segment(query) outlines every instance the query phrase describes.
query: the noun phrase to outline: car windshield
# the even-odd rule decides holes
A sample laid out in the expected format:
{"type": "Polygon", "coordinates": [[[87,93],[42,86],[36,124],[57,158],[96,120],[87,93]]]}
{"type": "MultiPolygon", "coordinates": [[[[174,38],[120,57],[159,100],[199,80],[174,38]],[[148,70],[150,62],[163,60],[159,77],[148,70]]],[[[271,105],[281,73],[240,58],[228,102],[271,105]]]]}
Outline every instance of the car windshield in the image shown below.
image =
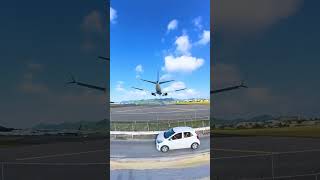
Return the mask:
{"type": "Polygon", "coordinates": [[[168,138],[175,133],[173,130],[173,128],[169,129],[168,131],[164,132],[164,138],[168,139],[166,138],[168,138]]]}

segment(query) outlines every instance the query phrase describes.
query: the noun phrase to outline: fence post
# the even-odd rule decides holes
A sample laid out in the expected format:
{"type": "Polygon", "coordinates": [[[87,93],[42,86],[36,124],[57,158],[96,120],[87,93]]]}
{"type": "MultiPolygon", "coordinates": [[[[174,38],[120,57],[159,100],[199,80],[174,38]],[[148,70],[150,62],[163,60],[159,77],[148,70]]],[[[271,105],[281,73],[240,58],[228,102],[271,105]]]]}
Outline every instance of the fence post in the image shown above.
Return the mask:
{"type": "Polygon", "coordinates": [[[137,125],[137,121],[135,119],[135,122],[134,131],[138,130],[136,129],[137,125]]]}
{"type": "Polygon", "coordinates": [[[149,123],[149,119],[147,122],[148,131],[150,131],[149,123]]]}
{"type": "Polygon", "coordinates": [[[132,126],[131,124],[132,127],[132,131],[134,131],[134,124],[135,123],[131,122],[132,126]]]}
{"type": "Polygon", "coordinates": [[[275,179],[274,174],[274,160],[273,153],[271,153],[271,161],[272,165],[271,163],[272,167],[272,179],[274,180],[275,179]]]}
{"type": "Polygon", "coordinates": [[[4,165],[5,164],[1,163],[1,180],[4,180],[4,165]]]}

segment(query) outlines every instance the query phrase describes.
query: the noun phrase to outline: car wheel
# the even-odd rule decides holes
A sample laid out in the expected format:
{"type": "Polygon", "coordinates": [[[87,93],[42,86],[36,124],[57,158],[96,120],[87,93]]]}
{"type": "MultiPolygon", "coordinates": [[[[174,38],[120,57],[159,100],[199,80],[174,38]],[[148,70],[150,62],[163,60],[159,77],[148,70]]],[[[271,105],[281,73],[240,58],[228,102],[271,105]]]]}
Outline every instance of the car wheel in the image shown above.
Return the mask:
{"type": "Polygon", "coordinates": [[[162,146],[161,149],[162,152],[167,152],[169,149],[169,147],[165,145],[166,146],[162,146]]]}
{"type": "Polygon", "coordinates": [[[195,144],[194,142],[191,146],[191,149],[197,149],[199,146],[199,144],[195,142],[195,144]]]}

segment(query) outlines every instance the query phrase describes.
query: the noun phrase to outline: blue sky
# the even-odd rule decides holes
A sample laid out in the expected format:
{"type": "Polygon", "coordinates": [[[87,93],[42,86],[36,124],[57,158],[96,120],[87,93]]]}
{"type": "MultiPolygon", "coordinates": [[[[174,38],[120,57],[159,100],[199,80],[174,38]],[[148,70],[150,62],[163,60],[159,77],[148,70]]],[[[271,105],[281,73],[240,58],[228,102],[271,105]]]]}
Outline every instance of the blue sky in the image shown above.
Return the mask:
{"type": "MultiPolygon", "coordinates": [[[[206,97],[209,87],[209,69],[214,71],[211,83],[214,89],[235,84],[244,79],[251,88],[213,96],[214,115],[220,117],[250,117],[263,114],[280,115],[297,115],[315,117],[319,116],[320,62],[319,44],[320,40],[319,7],[320,1],[292,0],[288,1],[266,0],[257,1],[253,0],[240,1],[236,0],[216,0],[212,10],[216,26],[213,40],[214,46],[211,50],[213,57],[213,67],[209,68],[209,45],[199,46],[192,45],[198,41],[201,30],[197,30],[191,21],[198,16],[202,17],[202,30],[209,29],[209,2],[205,1],[161,1],[126,1],[114,0],[111,5],[117,12],[117,16],[111,24],[111,89],[114,94],[118,81],[123,81],[122,87],[129,91],[131,86],[153,89],[150,85],[136,79],[136,66],[141,64],[144,72],[139,74],[142,78],[155,79],[157,70],[161,70],[161,74],[168,74],[160,69],[164,66],[164,58],[170,53],[176,56],[175,39],[182,35],[184,28],[192,43],[190,54],[194,57],[205,59],[203,65],[192,72],[173,72],[172,77],[178,81],[184,82],[187,87],[199,91],[200,95],[206,97]],[[168,22],[177,18],[178,28],[167,33],[168,22]]],[[[103,1],[80,2],[75,0],[65,1],[60,0],[52,1],[30,0],[32,1],[7,1],[2,4],[0,14],[2,25],[0,32],[1,63],[0,70],[0,80],[2,84],[0,92],[0,125],[15,127],[30,127],[41,122],[50,123],[81,121],[95,121],[103,119],[107,116],[105,103],[107,97],[101,92],[74,86],[65,86],[65,82],[69,80],[70,73],[74,74],[78,80],[102,86],[106,84],[106,64],[97,60],[97,56],[108,56],[108,28],[103,1]]]]}
{"type": "Polygon", "coordinates": [[[214,60],[214,68],[213,88],[218,88],[234,84],[244,79],[250,88],[214,96],[213,100],[214,110],[213,108],[214,116],[227,118],[250,117],[263,114],[270,114],[275,116],[286,115],[296,115],[310,117],[315,117],[319,116],[319,103],[320,95],[318,92],[320,88],[319,78],[320,74],[319,70],[320,64],[319,58],[320,26],[318,22],[319,13],[318,9],[320,1],[296,0],[285,1],[271,0],[263,0],[259,1],[251,0],[242,1],[230,0],[215,1],[214,8],[211,9],[214,11],[216,25],[214,37],[215,48],[213,48],[214,60]]]}
{"type": "Polygon", "coordinates": [[[209,97],[210,78],[210,0],[200,2],[195,0],[187,1],[173,1],[167,0],[155,1],[142,0],[138,1],[111,1],[110,50],[110,55],[111,59],[110,68],[110,96],[112,101],[118,101],[136,99],[155,98],[148,93],[132,89],[132,85],[150,91],[154,91],[154,85],[143,82],[138,78],[152,80],[156,80],[158,70],[162,79],[173,79],[177,82],[162,85],[163,89],[169,91],[176,89],[187,87],[188,89],[179,93],[171,93],[168,97],[180,98],[209,97]]]}
{"type": "Polygon", "coordinates": [[[106,118],[105,101],[106,96],[102,93],[75,86],[66,86],[65,83],[70,80],[70,73],[74,74],[78,80],[104,86],[106,81],[106,65],[97,60],[97,56],[107,56],[107,20],[103,1],[80,2],[76,0],[65,1],[61,0],[51,1],[31,0],[29,1],[6,1],[1,4],[0,19],[3,24],[0,30],[0,45],[1,51],[0,80],[2,84],[0,96],[0,125],[12,127],[31,127],[39,123],[52,123],[82,121],[97,121],[106,118]]]}

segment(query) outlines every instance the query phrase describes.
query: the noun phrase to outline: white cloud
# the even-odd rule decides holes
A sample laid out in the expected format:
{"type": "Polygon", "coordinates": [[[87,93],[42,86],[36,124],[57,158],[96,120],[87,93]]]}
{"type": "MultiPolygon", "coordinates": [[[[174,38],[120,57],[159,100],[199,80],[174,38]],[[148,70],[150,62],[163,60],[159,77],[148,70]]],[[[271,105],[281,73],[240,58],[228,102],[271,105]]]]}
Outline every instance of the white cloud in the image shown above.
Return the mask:
{"type": "Polygon", "coordinates": [[[27,80],[23,82],[22,83],[20,86],[20,90],[22,90],[24,92],[29,93],[40,94],[49,92],[49,90],[47,86],[43,84],[38,83],[34,83],[34,82],[30,80],[27,80]]]}
{"type": "Polygon", "coordinates": [[[190,50],[192,46],[190,42],[189,37],[188,35],[184,35],[177,37],[175,42],[176,46],[176,51],[180,53],[185,55],[189,55],[190,54],[190,50]]]}
{"type": "Polygon", "coordinates": [[[125,91],[124,87],[123,86],[124,82],[122,81],[118,81],[116,85],[116,90],[121,92],[125,91]]]}
{"type": "Polygon", "coordinates": [[[202,26],[201,22],[202,24],[202,18],[203,17],[199,16],[196,18],[192,20],[194,21],[192,21],[195,27],[196,27],[201,30],[203,26],[202,26]]]}
{"type": "Polygon", "coordinates": [[[210,31],[208,30],[204,30],[201,36],[199,41],[196,42],[197,45],[205,45],[209,43],[210,41],[210,31]]]}
{"type": "Polygon", "coordinates": [[[30,70],[42,70],[44,66],[42,64],[34,63],[30,63],[27,65],[30,70]]]}
{"type": "Polygon", "coordinates": [[[164,81],[169,80],[172,78],[172,75],[167,73],[168,74],[165,74],[160,77],[160,81],[164,81]]]}
{"type": "Polygon", "coordinates": [[[168,32],[177,28],[178,26],[178,21],[175,19],[174,19],[170,21],[167,27],[167,32],[168,32]]]}
{"type": "Polygon", "coordinates": [[[143,72],[143,68],[141,64],[140,64],[136,66],[135,71],[138,73],[142,73],[143,72]]]}
{"type": "Polygon", "coordinates": [[[177,57],[175,57],[171,55],[165,57],[165,65],[164,67],[166,71],[171,72],[191,72],[199,68],[204,64],[204,60],[203,59],[190,56],[185,56],[185,55],[177,57]]]}
{"type": "Polygon", "coordinates": [[[253,0],[223,0],[221,1],[216,1],[213,10],[216,16],[215,19],[215,24],[219,24],[219,29],[223,29],[224,33],[228,32],[239,33],[248,32],[250,33],[259,31],[269,27],[282,20],[286,19],[295,14],[300,10],[303,5],[303,0],[259,0],[261,1],[253,0]]]}
{"type": "Polygon", "coordinates": [[[200,95],[201,94],[197,91],[193,89],[187,89],[183,91],[175,92],[175,96],[178,98],[183,99],[194,98],[198,98],[200,95]]]}
{"type": "Polygon", "coordinates": [[[195,98],[201,94],[197,91],[193,89],[187,89],[182,91],[174,92],[176,90],[180,89],[187,88],[184,82],[180,81],[179,81],[171,83],[168,87],[163,88],[163,92],[168,92],[168,94],[169,96],[181,99],[195,98]]]}
{"type": "Polygon", "coordinates": [[[198,98],[200,97],[200,93],[194,89],[186,89],[186,90],[175,92],[173,92],[169,93],[169,96],[174,97],[179,99],[183,99],[198,98]]]}
{"type": "Polygon", "coordinates": [[[134,90],[127,90],[124,95],[123,97],[125,97],[122,99],[129,100],[136,100],[145,99],[148,94],[146,91],[134,90]]]}
{"type": "Polygon", "coordinates": [[[169,92],[174,91],[180,89],[186,88],[186,87],[185,83],[181,81],[179,81],[171,83],[168,87],[163,88],[164,93],[165,92],[169,92]]]}
{"type": "Polygon", "coordinates": [[[116,101],[118,102],[128,100],[137,100],[149,98],[151,97],[151,93],[150,95],[147,91],[142,91],[134,89],[127,89],[123,86],[124,82],[122,81],[118,81],[115,88],[116,92],[112,97],[111,96],[112,101],[116,101]]]}
{"type": "Polygon", "coordinates": [[[95,10],[91,12],[86,16],[84,17],[83,21],[82,26],[85,31],[100,32],[101,32],[103,28],[102,27],[102,21],[100,13],[97,11],[95,10]]]}
{"type": "Polygon", "coordinates": [[[112,23],[116,23],[117,13],[117,11],[111,7],[110,8],[110,22],[112,23]]]}

